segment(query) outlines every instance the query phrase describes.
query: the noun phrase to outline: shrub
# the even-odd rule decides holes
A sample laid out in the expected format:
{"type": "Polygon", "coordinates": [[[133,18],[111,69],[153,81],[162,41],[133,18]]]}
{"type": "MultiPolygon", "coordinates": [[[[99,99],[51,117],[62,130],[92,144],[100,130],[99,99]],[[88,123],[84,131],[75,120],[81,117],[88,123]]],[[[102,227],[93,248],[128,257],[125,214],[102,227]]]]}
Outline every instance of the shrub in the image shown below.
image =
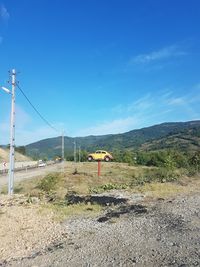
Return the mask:
{"type": "Polygon", "coordinates": [[[56,186],[59,180],[60,180],[60,176],[59,175],[55,173],[56,174],[49,174],[42,179],[39,183],[37,187],[38,188],[47,193],[48,193],[56,188],[56,186]]]}
{"type": "Polygon", "coordinates": [[[200,153],[199,151],[195,153],[189,160],[190,165],[197,174],[200,170],[200,153]]]}

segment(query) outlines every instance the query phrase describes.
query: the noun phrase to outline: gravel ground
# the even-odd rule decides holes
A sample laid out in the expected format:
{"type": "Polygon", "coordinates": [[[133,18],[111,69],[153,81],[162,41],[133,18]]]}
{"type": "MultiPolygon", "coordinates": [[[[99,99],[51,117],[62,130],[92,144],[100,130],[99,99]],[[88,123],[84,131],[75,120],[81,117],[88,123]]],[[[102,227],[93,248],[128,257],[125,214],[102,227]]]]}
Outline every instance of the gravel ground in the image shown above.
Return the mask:
{"type": "MultiPolygon", "coordinates": [[[[14,195],[13,197],[7,196],[0,196],[0,262],[0,266],[7,264],[5,263],[13,260],[11,259],[20,259],[23,257],[27,257],[32,254],[39,251],[45,251],[46,247],[54,245],[58,243],[60,239],[64,237],[66,232],[64,230],[63,226],[53,221],[53,216],[51,213],[41,214],[40,209],[40,203],[31,204],[27,203],[27,198],[22,195],[14,195]]],[[[36,197],[34,201],[39,201],[36,197]]]]}
{"type": "Polygon", "coordinates": [[[57,245],[48,245],[45,250],[39,252],[25,257],[2,264],[4,266],[38,267],[57,266],[83,267],[108,266],[175,266],[179,267],[194,266],[200,266],[200,197],[197,193],[189,196],[180,196],[175,199],[160,199],[150,203],[146,201],[142,201],[135,203],[122,204],[115,207],[107,207],[101,216],[94,218],[75,217],[67,220],[62,224],[63,229],[67,232],[67,239],[61,236],[57,245]]]}

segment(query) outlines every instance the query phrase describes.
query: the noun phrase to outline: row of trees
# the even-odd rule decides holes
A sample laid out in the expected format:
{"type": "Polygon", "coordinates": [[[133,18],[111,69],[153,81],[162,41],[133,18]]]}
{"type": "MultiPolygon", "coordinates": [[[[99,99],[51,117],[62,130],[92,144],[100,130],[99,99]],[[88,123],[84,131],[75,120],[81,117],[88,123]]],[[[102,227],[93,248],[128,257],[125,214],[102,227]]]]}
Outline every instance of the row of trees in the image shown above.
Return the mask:
{"type": "MultiPolygon", "coordinates": [[[[142,165],[146,166],[165,167],[169,169],[180,168],[185,168],[187,169],[191,167],[200,172],[200,151],[192,153],[186,153],[176,150],[168,150],[154,151],[146,152],[140,151],[122,150],[118,150],[114,149],[112,153],[114,158],[114,161],[127,163],[131,165],[142,165]]],[[[76,159],[82,162],[87,161],[88,152],[85,150],[81,150],[81,152],[76,154],[76,159]]],[[[72,152],[68,154],[65,150],[65,159],[68,161],[74,161],[74,155],[72,152]]],[[[15,149],[22,154],[26,154],[25,148],[26,147],[22,146],[15,149]]],[[[37,159],[41,159],[41,155],[37,159]]],[[[46,159],[44,155],[45,160],[46,159]]]]}
{"type": "Polygon", "coordinates": [[[164,150],[160,151],[149,152],[145,152],[137,151],[139,152],[125,151],[114,151],[113,153],[115,160],[116,161],[121,162],[125,162],[131,164],[143,165],[147,166],[164,167],[169,169],[182,168],[194,168],[194,170],[199,171],[200,171],[200,151],[195,152],[190,154],[181,152],[180,151],[170,150],[164,150]]]}
{"type": "MultiPolygon", "coordinates": [[[[198,171],[200,170],[200,150],[199,152],[195,152],[192,154],[187,154],[179,151],[173,150],[163,150],[159,151],[147,152],[138,151],[136,152],[128,150],[124,150],[122,151],[118,150],[114,150],[112,153],[115,162],[120,162],[127,163],[131,165],[142,165],[147,166],[164,167],[169,169],[182,168],[188,168],[192,167],[198,171]]],[[[88,152],[84,150],[82,150],[80,154],[80,161],[82,162],[87,161],[88,152]]],[[[74,161],[74,157],[73,154],[66,155],[66,160],[74,161]]],[[[77,154],[77,161],[79,161],[79,154],[77,154]]]]}

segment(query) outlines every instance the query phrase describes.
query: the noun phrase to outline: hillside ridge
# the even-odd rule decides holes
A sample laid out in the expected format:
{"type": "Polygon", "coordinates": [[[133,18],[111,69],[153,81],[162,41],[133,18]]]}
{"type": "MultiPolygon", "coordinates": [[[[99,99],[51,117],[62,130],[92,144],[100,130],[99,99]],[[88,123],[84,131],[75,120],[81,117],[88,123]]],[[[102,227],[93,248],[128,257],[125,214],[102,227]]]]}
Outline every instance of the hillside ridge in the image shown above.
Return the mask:
{"type": "MultiPolygon", "coordinates": [[[[99,149],[103,149],[107,150],[112,151],[116,149],[121,150],[127,149],[132,150],[156,150],[169,148],[173,148],[183,150],[190,150],[195,151],[200,148],[200,119],[195,121],[179,122],[168,122],[130,131],[128,132],[117,134],[100,135],[96,136],[92,135],[84,137],[77,137],[75,138],[66,136],[64,137],[65,143],[65,150],[68,154],[73,153],[74,145],[74,140],[76,140],[77,146],[81,146],[81,150],[92,151],[99,149]]],[[[61,154],[61,136],[58,137],[50,138],[38,141],[39,142],[32,143],[26,146],[26,152],[28,156],[35,157],[53,157],[57,156],[61,154]]]]}

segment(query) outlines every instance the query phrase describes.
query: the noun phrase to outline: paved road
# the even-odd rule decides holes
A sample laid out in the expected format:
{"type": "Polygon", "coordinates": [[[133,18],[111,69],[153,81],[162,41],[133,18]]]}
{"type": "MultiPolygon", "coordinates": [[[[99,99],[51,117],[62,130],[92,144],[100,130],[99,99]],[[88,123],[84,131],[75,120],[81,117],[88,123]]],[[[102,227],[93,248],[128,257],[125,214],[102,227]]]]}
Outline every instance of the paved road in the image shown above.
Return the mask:
{"type": "MultiPolygon", "coordinates": [[[[20,162],[15,162],[15,168],[20,168],[28,166],[33,166],[37,165],[38,162],[36,161],[22,161],[20,162]]],[[[4,169],[8,170],[9,168],[9,162],[4,162],[6,161],[0,163],[0,170],[6,170],[4,169]]]]}
{"type": "MultiPolygon", "coordinates": [[[[61,164],[56,164],[52,165],[38,168],[31,169],[26,171],[27,170],[17,172],[15,173],[15,177],[14,182],[18,182],[25,179],[29,179],[43,175],[45,175],[50,172],[59,171],[60,171],[62,167],[61,164]]],[[[8,181],[8,176],[7,174],[5,175],[0,175],[0,188],[6,185],[8,181]]]]}

